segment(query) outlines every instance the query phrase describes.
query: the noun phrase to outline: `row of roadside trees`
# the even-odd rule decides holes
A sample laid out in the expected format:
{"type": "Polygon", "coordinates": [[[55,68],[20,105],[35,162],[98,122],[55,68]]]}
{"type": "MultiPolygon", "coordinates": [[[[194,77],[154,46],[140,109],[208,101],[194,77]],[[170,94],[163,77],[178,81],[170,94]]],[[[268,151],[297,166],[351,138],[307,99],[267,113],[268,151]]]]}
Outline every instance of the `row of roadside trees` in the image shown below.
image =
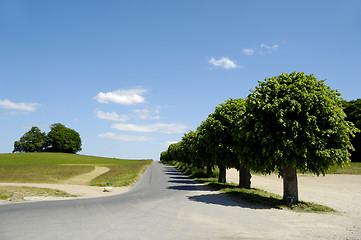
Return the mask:
{"type": "Polygon", "coordinates": [[[20,140],[14,142],[14,148],[13,153],[16,152],[54,152],[75,153],[81,151],[81,139],[79,133],[72,129],[65,127],[63,124],[57,123],[50,126],[51,131],[47,134],[41,131],[38,127],[34,126],[20,138],[20,140]]]}
{"type": "Polygon", "coordinates": [[[350,160],[350,151],[354,149],[351,143],[351,139],[358,131],[354,124],[346,120],[346,115],[343,110],[343,100],[340,94],[324,84],[324,80],[319,81],[312,75],[293,72],[259,81],[259,85],[244,99],[230,99],[216,107],[214,112],[194,131],[187,132],[180,142],[172,144],[160,156],[161,161],[166,162],[174,160],[199,167],[207,167],[207,173],[211,175],[213,166],[219,166],[219,182],[226,182],[226,168],[238,168],[240,175],[239,187],[251,188],[251,171],[267,174],[277,171],[283,179],[284,192],[282,197],[286,203],[297,203],[298,199],[297,171],[318,174],[325,174],[332,165],[346,166],[350,160]]]}
{"type": "MultiPolygon", "coordinates": [[[[343,103],[344,111],[347,115],[346,120],[351,122],[359,129],[361,129],[361,99],[356,99],[358,100],[344,101],[343,103]]],[[[351,142],[355,149],[355,151],[351,152],[351,161],[354,162],[361,162],[361,132],[356,132],[355,137],[351,139],[351,142]]]]}

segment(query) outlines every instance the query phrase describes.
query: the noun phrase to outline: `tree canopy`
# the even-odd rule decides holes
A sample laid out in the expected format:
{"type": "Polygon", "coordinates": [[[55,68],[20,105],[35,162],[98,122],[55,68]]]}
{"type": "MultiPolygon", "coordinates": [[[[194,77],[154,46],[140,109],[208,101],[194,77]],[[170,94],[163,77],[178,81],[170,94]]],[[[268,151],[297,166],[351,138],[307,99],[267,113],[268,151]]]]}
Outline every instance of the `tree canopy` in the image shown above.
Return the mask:
{"type": "Polygon", "coordinates": [[[59,123],[57,123],[50,126],[51,130],[48,134],[47,136],[48,150],[54,152],[75,153],[79,151],[81,151],[81,140],[80,135],[76,131],[66,127],[59,123]]]}
{"type": "MultiPolygon", "coordinates": [[[[347,115],[346,120],[351,122],[359,129],[361,129],[361,99],[356,99],[358,100],[345,101],[343,102],[344,110],[345,114],[347,115]]],[[[355,149],[355,151],[351,152],[351,161],[356,162],[361,162],[361,132],[356,132],[355,137],[350,140],[352,144],[355,149]]]]}
{"type": "Polygon", "coordinates": [[[241,118],[243,117],[244,109],[244,99],[232,99],[232,98],[216,107],[214,113],[210,114],[204,123],[205,133],[207,141],[207,149],[213,158],[213,162],[220,168],[219,182],[226,182],[226,168],[239,168],[240,160],[237,156],[236,151],[238,141],[234,137],[234,131],[238,132],[241,127],[241,118]]]}
{"type": "Polygon", "coordinates": [[[39,127],[34,126],[20,138],[20,140],[14,142],[14,148],[13,152],[56,152],[75,153],[81,151],[81,139],[79,133],[71,129],[70,129],[59,123],[57,123],[50,126],[51,130],[47,135],[38,128],[39,127]]]}
{"type": "Polygon", "coordinates": [[[349,151],[353,149],[350,139],[356,131],[354,125],[346,120],[346,115],[342,109],[342,99],[338,91],[330,89],[323,81],[319,81],[312,75],[293,72],[259,81],[259,86],[246,98],[246,115],[241,133],[245,137],[243,153],[248,156],[247,166],[256,171],[264,173],[269,173],[276,170],[284,177],[284,198],[286,202],[291,196],[297,202],[298,196],[296,168],[302,172],[310,172],[318,175],[325,174],[332,165],[346,166],[349,162],[349,151]]]}
{"type": "Polygon", "coordinates": [[[323,81],[319,81],[312,75],[307,75],[295,73],[285,74],[271,78],[267,78],[247,97],[246,104],[246,116],[241,134],[246,138],[244,150],[251,161],[247,161],[252,169],[265,173],[269,173],[274,170],[283,171],[284,166],[294,166],[302,172],[308,171],[318,175],[326,173],[330,166],[337,164],[343,166],[347,165],[349,161],[349,150],[353,149],[350,139],[354,134],[356,130],[352,123],[346,121],[346,115],[342,109],[341,95],[336,91],[325,85],[323,81]]]}
{"type": "Polygon", "coordinates": [[[38,127],[34,126],[32,128],[21,137],[19,141],[15,141],[14,146],[14,148],[13,152],[38,152],[43,151],[45,142],[46,142],[46,134],[39,129],[38,127]]]}

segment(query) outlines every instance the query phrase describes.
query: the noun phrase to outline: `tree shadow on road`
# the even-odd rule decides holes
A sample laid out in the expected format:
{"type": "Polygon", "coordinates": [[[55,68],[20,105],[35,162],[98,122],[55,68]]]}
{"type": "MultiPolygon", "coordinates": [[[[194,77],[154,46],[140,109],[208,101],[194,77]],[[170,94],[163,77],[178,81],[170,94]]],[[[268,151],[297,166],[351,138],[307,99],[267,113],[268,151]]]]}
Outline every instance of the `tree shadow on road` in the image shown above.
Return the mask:
{"type": "Polygon", "coordinates": [[[251,203],[237,197],[233,197],[233,196],[227,193],[221,193],[217,192],[219,193],[207,194],[193,196],[189,196],[188,199],[192,201],[199,202],[207,204],[214,204],[224,206],[229,206],[246,208],[255,209],[270,209],[275,208],[279,209],[276,204],[272,206],[263,202],[268,200],[270,199],[264,199],[263,198],[262,203],[255,203],[253,202],[251,203]]]}
{"type": "Polygon", "coordinates": [[[180,173],[178,170],[173,167],[166,167],[168,166],[164,167],[164,172],[169,173],[180,173]]]}
{"type": "Polygon", "coordinates": [[[271,193],[258,189],[253,188],[249,189],[240,188],[236,185],[225,183],[209,182],[206,180],[196,180],[207,184],[206,186],[213,190],[218,192],[214,194],[195,196],[189,197],[190,200],[207,203],[211,203],[216,204],[223,205],[218,196],[230,199],[238,204],[238,206],[247,208],[256,209],[269,209],[273,208],[277,209],[281,209],[283,205],[283,201],[275,194],[271,193]]]}
{"type": "Polygon", "coordinates": [[[203,187],[204,186],[190,185],[179,185],[175,186],[170,186],[166,188],[172,190],[191,191],[205,191],[203,187]]]}
{"type": "Polygon", "coordinates": [[[183,177],[170,177],[170,180],[168,180],[168,183],[175,184],[175,185],[169,186],[166,188],[172,190],[191,191],[214,191],[213,189],[208,187],[209,186],[204,185],[185,176],[183,177]]]}
{"type": "Polygon", "coordinates": [[[273,196],[262,196],[254,191],[241,189],[233,185],[215,182],[210,179],[197,179],[195,181],[186,176],[173,167],[166,167],[165,172],[170,178],[168,182],[176,185],[172,186],[168,186],[166,189],[184,191],[211,191],[211,194],[204,194],[192,196],[188,196],[188,199],[195,202],[199,202],[207,204],[212,204],[224,206],[229,206],[256,209],[266,209],[277,208],[279,209],[282,204],[281,200],[277,199],[273,196]]]}
{"type": "Polygon", "coordinates": [[[178,178],[180,179],[171,180],[167,181],[171,183],[182,184],[195,184],[195,182],[191,180],[189,180],[182,178],[178,178]]]}
{"type": "Polygon", "coordinates": [[[212,194],[208,194],[192,196],[189,196],[188,199],[195,202],[199,202],[207,204],[211,204],[230,207],[238,207],[256,209],[269,209],[269,207],[260,205],[251,204],[244,202],[240,200],[236,200],[232,198],[227,194],[223,193],[216,193],[212,194]]]}
{"type": "Polygon", "coordinates": [[[175,176],[170,176],[170,179],[175,180],[186,180],[190,178],[183,176],[184,177],[180,176],[173,177],[175,176]]]}
{"type": "Polygon", "coordinates": [[[239,202],[234,201],[226,196],[222,193],[215,193],[213,194],[207,194],[192,196],[188,196],[188,199],[192,201],[199,202],[207,204],[212,204],[224,206],[230,206],[237,207],[241,206],[239,202]]]}
{"type": "Polygon", "coordinates": [[[175,190],[190,191],[213,191],[213,189],[209,187],[191,179],[185,176],[183,177],[170,177],[170,180],[167,182],[173,185],[167,187],[167,189],[175,190]]]}
{"type": "Polygon", "coordinates": [[[186,179],[190,178],[182,174],[168,173],[165,174],[167,175],[171,178],[176,178],[174,177],[181,178],[188,178],[186,179]]]}

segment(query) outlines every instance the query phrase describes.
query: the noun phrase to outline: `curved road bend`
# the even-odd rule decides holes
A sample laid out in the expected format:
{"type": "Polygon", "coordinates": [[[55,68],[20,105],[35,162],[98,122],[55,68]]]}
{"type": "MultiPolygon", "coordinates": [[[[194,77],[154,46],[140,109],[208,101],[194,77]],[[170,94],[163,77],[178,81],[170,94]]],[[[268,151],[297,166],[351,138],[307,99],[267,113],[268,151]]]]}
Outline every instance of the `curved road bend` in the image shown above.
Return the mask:
{"type": "Polygon", "coordinates": [[[148,168],[139,182],[127,193],[114,196],[101,198],[55,201],[20,203],[9,204],[0,206],[0,240],[13,239],[35,239],[39,240],[52,239],[74,239],[78,240],[105,239],[153,239],[158,240],[171,239],[285,239],[300,238],[302,233],[298,231],[291,225],[287,225],[263,210],[256,210],[252,207],[235,202],[223,195],[189,179],[172,167],[155,162],[148,168]]]}

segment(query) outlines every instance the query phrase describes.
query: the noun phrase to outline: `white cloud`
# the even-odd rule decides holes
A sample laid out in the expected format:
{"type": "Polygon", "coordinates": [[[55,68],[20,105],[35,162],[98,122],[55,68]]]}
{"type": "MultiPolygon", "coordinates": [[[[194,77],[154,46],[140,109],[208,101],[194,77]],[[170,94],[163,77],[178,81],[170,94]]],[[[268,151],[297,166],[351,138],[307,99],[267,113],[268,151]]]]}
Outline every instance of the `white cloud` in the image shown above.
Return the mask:
{"type": "Polygon", "coordinates": [[[135,118],[143,120],[148,119],[160,119],[159,113],[160,115],[160,110],[156,109],[155,111],[147,109],[136,109],[132,111],[137,114],[135,117],[135,118]]]}
{"type": "Polygon", "coordinates": [[[120,131],[124,131],[143,132],[158,132],[167,134],[182,133],[186,131],[188,127],[182,124],[174,124],[176,123],[170,124],[161,123],[151,124],[146,124],[142,125],[130,124],[119,123],[117,124],[113,124],[112,127],[120,131]]]}
{"type": "Polygon", "coordinates": [[[1,100],[0,98],[0,108],[5,109],[18,110],[22,111],[35,112],[40,105],[41,104],[35,103],[23,103],[25,102],[17,103],[13,102],[7,99],[1,100]]]}
{"type": "Polygon", "coordinates": [[[279,45],[275,44],[271,46],[267,45],[262,43],[260,46],[262,47],[260,48],[264,48],[268,50],[275,50],[279,48],[279,45]]]}
{"type": "Polygon", "coordinates": [[[130,119],[145,120],[150,119],[157,120],[161,118],[159,115],[160,113],[159,107],[158,106],[155,110],[151,110],[147,108],[143,109],[135,109],[131,111],[134,113],[120,115],[117,113],[113,111],[114,112],[104,112],[98,109],[95,110],[94,113],[97,118],[102,119],[114,121],[123,122],[129,121],[130,119]]]}
{"type": "Polygon", "coordinates": [[[214,66],[219,67],[226,69],[239,68],[239,67],[235,62],[230,59],[226,57],[223,57],[219,59],[218,60],[212,57],[208,62],[210,64],[214,66]]]}
{"type": "Polygon", "coordinates": [[[254,54],[255,50],[254,50],[250,48],[245,48],[243,49],[242,50],[242,51],[245,55],[250,56],[254,54]]]}
{"type": "Polygon", "coordinates": [[[100,119],[102,119],[114,121],[125,122],[129,120],[129,116],[125,115],[120,115],[115,112],[104,112],[98,109],[96,109],[95,112],[96,117],[100,119]]]}
{"type": "Polygon", "coordinates": [[[100,134],[97,136],[101,137],[115,140],[126,141],[151,141],[152,139],[152,138],[144,136],[138,136],[122,134],[116,134],[111,132],[107,132],[107,133],[100,134]]]}
{"type": "Polygon", "coordinates": [[[132,111],[137,114],[138,118],[144,120],[149,118],[149,110],[147,109],[136,109],[132,111]]]}
{"type": "Polygon", "coordinates": [[[107,103],[105,104],[112,102],[119,104],[126,105],[132,105],[141,103],[145,102],[145,98],[141,95],[148,91],[147,90],[140,87],[139,88],[135,88],[126,90],[116,90],[112,92],[108,92],[106,93],[100,92],[94,97],[98,102],[103,103],[107,103]]]}

